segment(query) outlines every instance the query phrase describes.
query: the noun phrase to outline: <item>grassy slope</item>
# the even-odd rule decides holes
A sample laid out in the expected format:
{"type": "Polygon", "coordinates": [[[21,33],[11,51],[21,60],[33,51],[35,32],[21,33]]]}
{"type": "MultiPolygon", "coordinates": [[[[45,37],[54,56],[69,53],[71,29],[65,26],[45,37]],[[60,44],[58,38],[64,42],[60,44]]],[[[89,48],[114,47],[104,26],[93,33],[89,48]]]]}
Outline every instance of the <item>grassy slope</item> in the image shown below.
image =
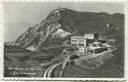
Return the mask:
{"type": "MultiPolygon", "coordinates": [[[[17,70],[13,70],[11,69],[10,71],[10,68],[18,67],[21,68],[33,68],[37,69],[37,68],[41,69],[40,68],[44,71],[41,65],[39,64],[43,63],[47,63],[46,62],[51,60],[53,58],[53,54],[50,54],[42,52],[33,52],[16,46],[7,46],[7,44],[4,48],[5,52],[4,53],[4,69],[5,67],[4,71],[5,69],[4,74],[4,76],[9,77],[28,77],[27,75],[23,75],[19,74],[20,75],[13,75],[9,73],[13,72],[17,70]],[[50,58],[48,59],[45,58],[50,58]]],[[[41,72],[38,71],[34,71],[34,73],[36,72],[36,76],[39,76],[41,72]]]]}
{"type": "MultiPolygon", "coordinates": [[[[115,71],[111,72],[113,71],[106,73],[102,73],[104,74],[98,73],[101,74],[102,75],[96,75],[99,77],[123,77],[124,65],[124,15],[122,14],[117,13],[112,15],[105,13],[95,13],[85,12],[87,13],[83,12],[78,12],[70,10],[69,11],[69,15],[72,20],[74,24],[76,29],[77,29],[80,34],[88,33],[92,32],[91,33],[97,32],[100,33],[100,36],[106,39],[114,39],[116,40],[114,44],[112,45],[116,46],[117,50],[113,52],[115,56],[114,61],[107,63],[110,64],[114,64],[110,66],[106,65],[103,65],[102,68],[103,69],[107,71],[108,70],[110,70],[106,68],[112,66],[111,70],[118,70],[116,71],[115,71]],[[119,30],[111,30],[107,28],[105,28],[106,23],[107,24],[112,24],[122,29],[119,30]],[[118,68],[114,68],[115,65],[118,68]],[[119,70],[121,72],[116,72],[119,70]]],[[[71,76],[79,77],[80,76],[79,73],[81,74],[84,73],[85,68],[83,71],[83,73],[81,68],[78,69],[77,67],[73,66],[72,66],[68,68],[72,70],[68,70],[67,71],[67,75],[70,74],[71,74],[71,76]],[[78,74],[77,76],[77,71],[79,71],[78,74]],[[73,71],[73,69],[74,69],[76,70],[73,71]],[[72,72],[69,72],[70,71],[72,72]],[[73,74],[74,73],[76,74],[73,74]]],[[[98,70],[94,70],[96,71],[100,71],[102,69],[96,69],[98,70]]],[[[84,74],[87,75],[89,74],[84,74]]],[[[97,76],[92,76],[95,77],[97,76]]]]}

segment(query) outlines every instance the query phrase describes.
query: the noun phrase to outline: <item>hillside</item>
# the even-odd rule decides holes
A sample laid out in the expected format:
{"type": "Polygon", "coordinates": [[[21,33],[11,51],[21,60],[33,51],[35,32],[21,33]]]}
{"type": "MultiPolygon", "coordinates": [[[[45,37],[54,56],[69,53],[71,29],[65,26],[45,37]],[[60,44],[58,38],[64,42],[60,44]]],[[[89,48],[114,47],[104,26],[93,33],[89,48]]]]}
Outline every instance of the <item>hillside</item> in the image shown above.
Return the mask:
{"type": "Polygon", "coordinates": [[[40,51],[44,46],[46,46],[50,45],[51,39],[52,41],[55,37],[56,36],[60,38],[59,40],[60,42],[58,43],[62,44],[62,42],[65,36],[69,35],[73,33],[77,33],[81,34],[88,33],[99,33],[101,38],[109,39],[113,38],[117,39],[117,43],[119,40],[122,44],[123,43],[124,29],[123,31],[124,25],[124,15],[122,14],[117,13],[115,14],[110,14],[102,12],[101,13],[85,12],[79,12],[71,10],[64,8],[60,8],[62,9],[57,9],[52,11],[42,22],[32,27],[31,27],[24,33],[20,36],[14,41],[10,42],[9,45],[13,45],[18,46],[32,50],[40,51]],[[120,30],[110,30],[110,29],[105,27],[106,25],[107,24],[112,24],[123,29],[120,30]]]}
{"type": "MultiPolygon", "coordinates": [[[[35,52],[28,50],[25,49],[17,46],[14,46],[4,45],[4,71],[5,69],[4,74],[4,76],[7,77],[32,77],[32,75],[22,74],[15,74],[14,72],[18,73],[16,72],[21,73],[25,71],[26,70],[20,70],[23,69],[28,69],[28,70],[28,71],[24,73],[33,73],[37,74],[34,76],[38,77],[42,72],[43,71],[44,71],[45,68],[40,65],[43,64],[47,63],[47,62],[52,60],[56,55],[53,55],[49,53],[39,52],[35,52]],[[35,69],[33,70],[40,69],[42,70],[35,71],[29,70],[30,69],[35,69]],[[19,69],[19,70],[16,69],[20,68],[19,69]]],[[[48,65],[50,64],[46,64],[46,66],[48,65]]]]}

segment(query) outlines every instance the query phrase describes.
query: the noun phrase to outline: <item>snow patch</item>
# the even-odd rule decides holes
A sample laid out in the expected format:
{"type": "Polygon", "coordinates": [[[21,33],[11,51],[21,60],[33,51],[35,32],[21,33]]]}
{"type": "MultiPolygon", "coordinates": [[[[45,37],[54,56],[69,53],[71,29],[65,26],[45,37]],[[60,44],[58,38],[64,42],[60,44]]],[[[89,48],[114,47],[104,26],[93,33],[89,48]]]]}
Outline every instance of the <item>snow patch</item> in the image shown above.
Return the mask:
{"type": "Polygon", "coordinates": [[[71,34],[72,33],[70,33],[59,28],[59,29],[53,34],[58,35],[62,37],[64,37],[71,34]]]}
{"type": "Polygon", "coordinates": [[[34,51],[36,50],[36,47],[32,45],[32,46],[27,47],[26,49],[34,51]]]}

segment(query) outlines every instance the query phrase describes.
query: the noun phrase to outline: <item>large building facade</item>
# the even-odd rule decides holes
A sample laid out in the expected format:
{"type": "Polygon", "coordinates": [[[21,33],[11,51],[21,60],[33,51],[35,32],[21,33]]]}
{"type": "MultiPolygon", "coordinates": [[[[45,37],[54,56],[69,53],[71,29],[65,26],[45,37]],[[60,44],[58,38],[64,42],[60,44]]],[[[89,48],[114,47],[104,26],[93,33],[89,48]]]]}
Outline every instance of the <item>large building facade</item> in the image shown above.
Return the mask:
{"type": "Polygon", "coordinates": [[[82,36],[80,35],[76,35],[71,37],[71,46],[74,46],[80,49],[78,50],[81,52],[85,52],[85,47],[87,47],[91,44],[95,42],[99,42],[103,43],[106,41],[104,40],[99,40],[99,35],[96,33],[92,34],[94,33],[88,33],[90,34],[86,34],[82,36]]]}
{"type": "Polygon", "coordinates": [[[80,47],[85,46],[86,46],[86,41],[84,37],[85,36],[72,36],[71,39],[71,45],[74,46],[82,46],[80,47]]]}
{"type": "Polygon", "coordinates": [[[78,35],[74,36],[71,37],[71,45],[74,46],[83,47],[87,47],[88,45],[88,43],[96,41],[98,41],[98,34],[94,33],[96,34],[88,33],[90,34],[86,34],[82,36],[78,35]]]}

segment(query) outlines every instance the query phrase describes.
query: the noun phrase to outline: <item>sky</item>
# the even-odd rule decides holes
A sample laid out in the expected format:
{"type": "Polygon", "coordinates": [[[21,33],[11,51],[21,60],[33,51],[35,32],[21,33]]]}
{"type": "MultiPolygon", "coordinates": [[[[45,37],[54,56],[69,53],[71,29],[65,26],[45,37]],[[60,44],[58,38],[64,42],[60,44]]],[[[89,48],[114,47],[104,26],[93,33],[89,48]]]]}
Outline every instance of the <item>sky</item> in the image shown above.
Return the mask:
{"type": "Polygon", "coordinates": [[[90,3],[92,2],[80,3],[72,3],[70,2],[66,3],[62,2],[64,3],[52,2],[51,3],[45,2],[5,2],[4,7],[4,23],[5,21],[4,28],[4,40],[5,42],[10,41],[16,40],[18,37],[20,35],[26,31],[29,27],[30,26],[34,26],[34,25],[39,23],[47,17],[49,13],[55,9],[60,8],[58,7],[65,8],[66,8],[78,11],[89,12],[106,12],[110,14],[117,13],[124,13],[124,4],[122,3],[100,3],[96,2],[90,3]]]}

